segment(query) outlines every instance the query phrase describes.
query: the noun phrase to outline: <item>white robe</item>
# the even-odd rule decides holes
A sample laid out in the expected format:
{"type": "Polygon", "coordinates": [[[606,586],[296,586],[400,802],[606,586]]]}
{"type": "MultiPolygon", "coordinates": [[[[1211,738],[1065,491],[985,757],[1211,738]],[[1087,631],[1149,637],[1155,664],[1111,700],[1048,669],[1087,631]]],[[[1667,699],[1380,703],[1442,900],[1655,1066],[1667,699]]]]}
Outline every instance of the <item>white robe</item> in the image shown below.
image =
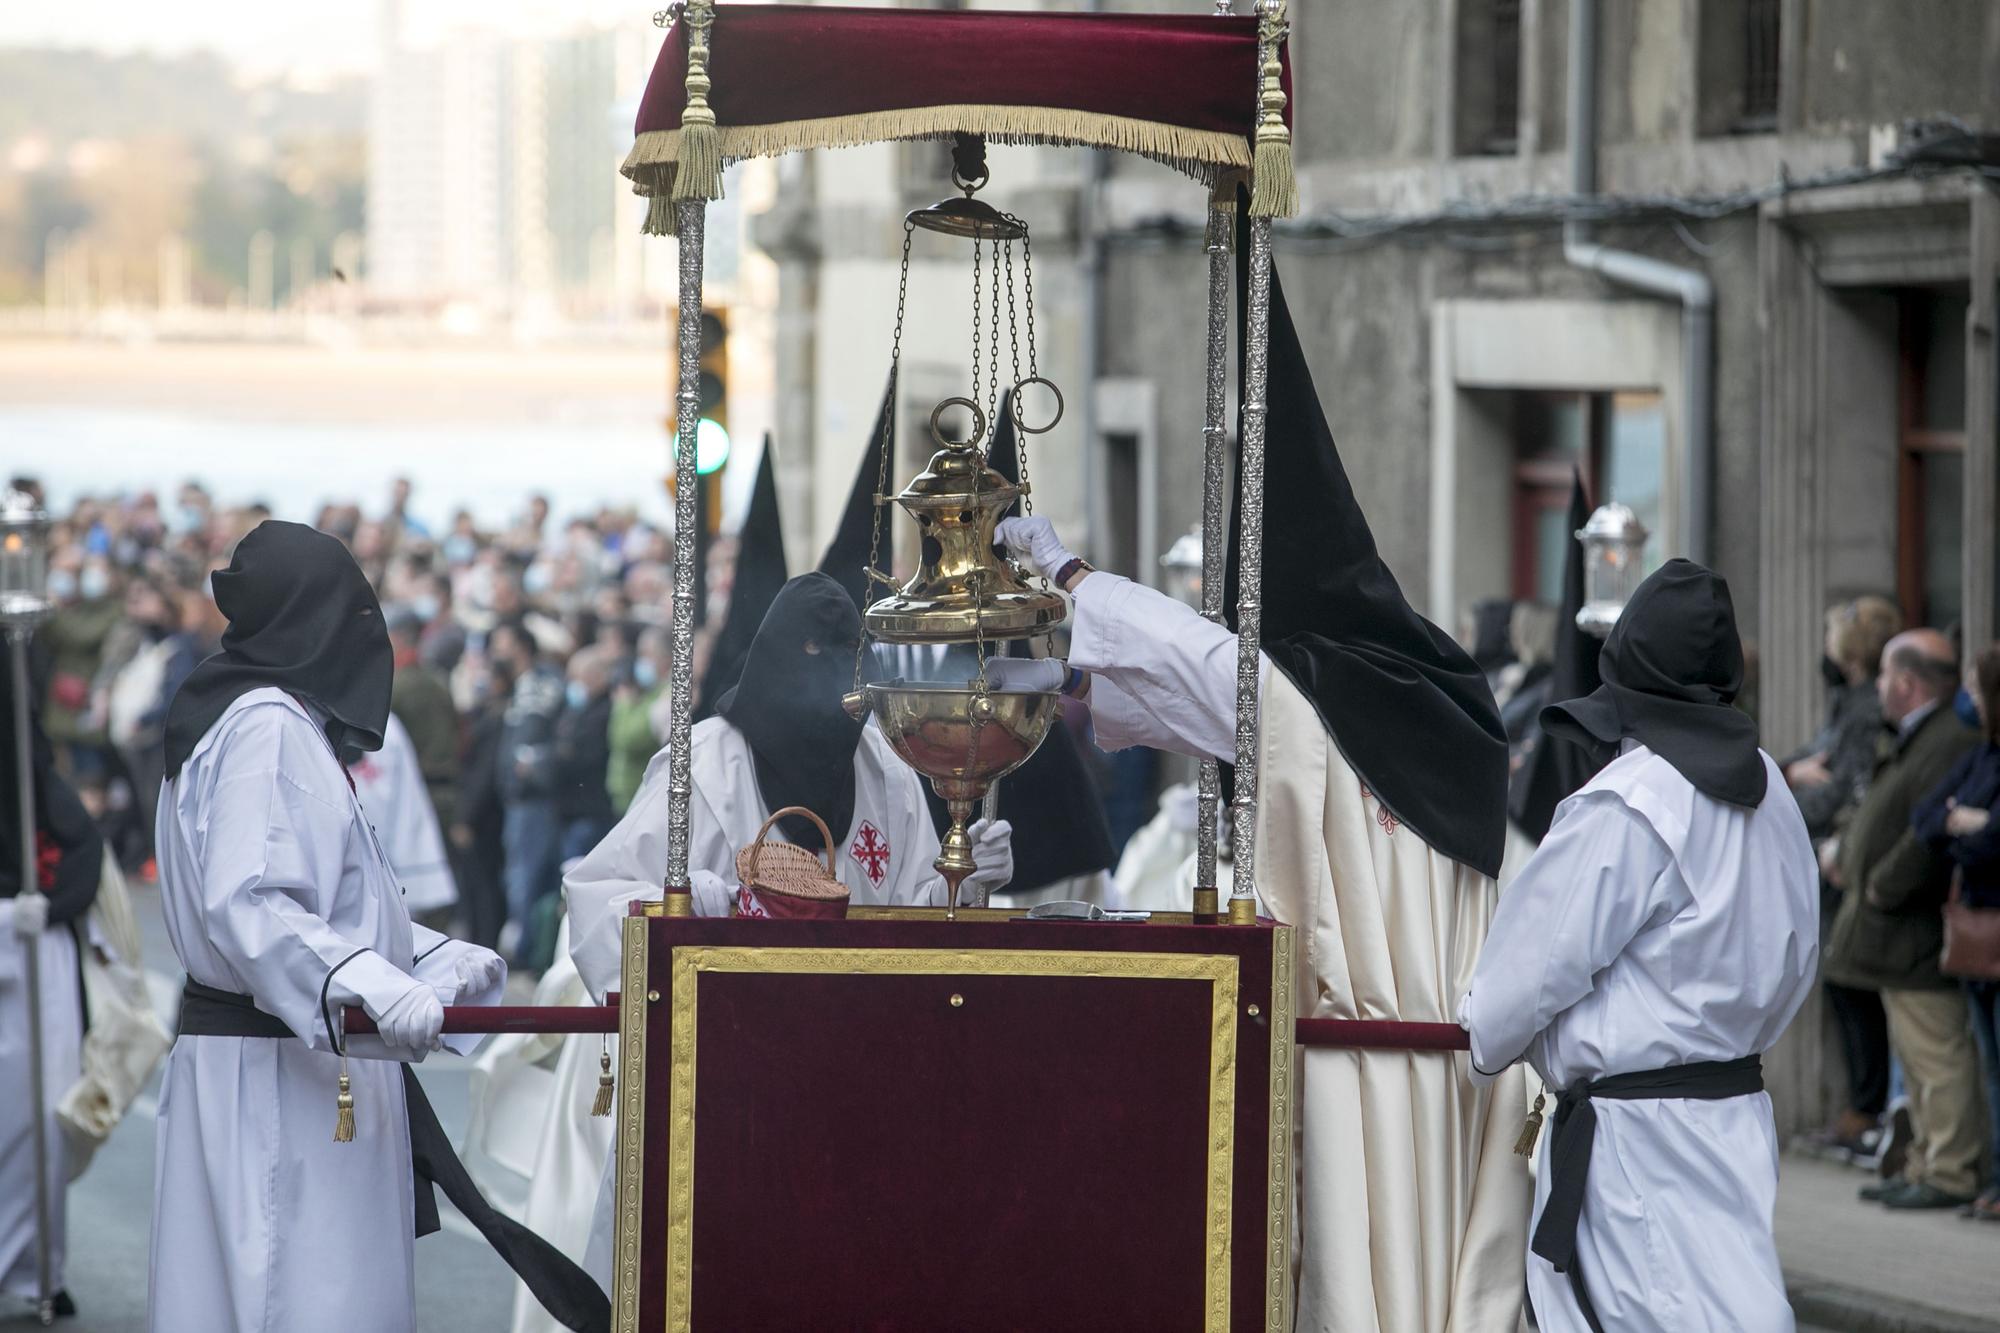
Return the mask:
{"type": "MultiPolygon", "coordinates": [[[[82,1023],[78,950],[70,925],[49,925],[32,943],[38,950],[44,1105],[38,1109],[28,1106],[32,1071],[26,979],[27,949],[13,931],[13,899],[0,900],[0,1205],[0,1293],[32,1301],[39,1297],[34,1121],[36,1113],[43,1119],[50,1196],[52,1292],[63,1287],[67,1188],[70,1176],[64,1132],[54,1108],[81,1072],[82,1023]]],[[[16,817],[11,807],[1,817],[16,817]]]]}
{"type": "MultiPolygon", "coordinates": [[[[1474,1088],[1464,1055],[1319,1049],[1300,1051],[1297,1096],[1296,1328],[1324,1333],[1511,1333],[1518,1321],[1530,1185],[1526,1162],[1510,1152],[1526,1111],[1526,1082],[1517,1075],[1489,1088],[1474,1088]]],[[[1260,681],[1260,791],[1256,884],[1267,913],[1298,928],[1298,1016],[1445,1022],[1472,973],[1498,894],[1492,880],[1438,853],[1398,824],[1361,784],[1303,695],[1266,661],[1260,681]]],[[[1070,663],[1093,673],[1090,700],[1100,746],[1146,745],[1201,757],[1233,760],[1237,638],[1163,595],[1115,576],[1095,572],[1078,584],[1070,663]]]]}
{"type": "MultiPolygon", "coordinates": [[[[1779,771],[1766,755],[1768,795],[1754,812],[1705,797],[1653,751],[1628,745],[1627,752],[1559,807],[1548,838],[1506,892],[1462,1010],[1480,1069],[1501,1069],[1524,1057],[1553,1089],[1600,1077],[1695,1062],[1732,1060],[1770,1049],[1811,992],[1818,950],[1818,880],[1807,831],[1779,771]]],[[[1722,1100],[1597,1100],[1594,1150],[1578,1232],[1578,1256],[1592,1302],[1605,1328],[1633,1331],[1735,1329],[1772,1333],[1794,1327],[1772,1234],[1778,1148],[1768,1094],[1722,1100]]],[[[1567,1278],[1531,1253],[1527,1270],[1532,1299],[1543,1333],[1585,1333],[1567,1278]]],[[[1548,1196],[1546,1176],[1537,1188],[1537,1218],[1548,1196]]]]}
{"type": "MultiPolygon", "coordinates": [[[[855,752],[854,818],[844,837],[838,829],[835,869],[856,905],[945,905],[945,883],[932,866],[940,848],[917,773],[897,757],[871,722],[855,752]]],[[[631,901],[660,899],[667,867],[669,750],[662,748],[650,763],[634,802],[613,830],[564,877],[574,960],[593,997],[617,988],[623,921],[631,901]]],[[[728,916],[737,882],[736,851],[752,842],[770,811],[757,787],[753,756],[747,740],[725,719],[713,716],[691,729],[690,872],[696,916],[728,916]]],[[[768,839],[786,841],[781,827],[774,826],[768,839]]]]}
{"type": "MultiPolygon", "coordinates": [[[[454,966],[473,947],[412,925],[391,870],[319,725],[287,693],[264,687],[237,698],[161,793],[156,830],[162,906],[174,950],[192,980],[254,998],[259,1009],[284,1021],[299,1040],[182,1035],[168,1057],[158,1107],[149,1322],[155,1333],[193,1329],[269,1333],[394,1333],[414,1327],[413,1184],[400,1060],[422,1058],[365,1036],[347,1042],[357,1131],[354,1143],[333,1142],[339,1060],[327,1020],[344,995],[401,994],[410,974],[435,986],[443,1003],[494,1003],[505,981],[477,995],[458,996],[454,966]]],[[[462,1051],[477,1038],[447,1040],[462,1051]]]]}
{"type": "Polygon", "coordinates": [[[405,906],[414,916],[452,907],[459,899],[445,844],[413,744],[402,722],[392,712],[385,727],[383,747],[375,753],[365,755],[350,768],[358,798],[402,886],[405,906]]]}

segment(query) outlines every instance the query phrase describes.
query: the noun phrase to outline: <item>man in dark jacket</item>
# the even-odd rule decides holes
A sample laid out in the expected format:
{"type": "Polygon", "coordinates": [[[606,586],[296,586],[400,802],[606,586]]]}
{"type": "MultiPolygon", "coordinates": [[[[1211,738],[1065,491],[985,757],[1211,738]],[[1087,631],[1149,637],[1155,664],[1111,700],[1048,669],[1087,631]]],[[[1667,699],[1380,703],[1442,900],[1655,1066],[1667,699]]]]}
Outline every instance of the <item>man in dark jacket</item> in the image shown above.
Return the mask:
{"type": "Polygon", "coordinates": [[[402,722],[411,739],[440,827],[448,830],[454,822],[460,771],[460,731],[457,711],[444,678],[420,661],[419,646],[425,623],[413,612],[403,611],[385,617],[394,659],[391,712],[402,722]]]}
{"type": "Polygon", "coordinates": [[[609,832],[616,821],[607,782],[610,755],[609,726],[612,706],[610,694],[613,660],[607,649],[593,647],[576,653],[569,662],[565,707],[556,728],[556,802],[563,829],[561,858],[565,861],[586,854],[609,832]]]}
{"type": "Polygon", "coordinates": [[[1980,1150],[1980,1096],[1965,1004],[1956,981],[1941,974],[1942,909],[1949,887],[1950,861],[1916,835],[1910,813],[1978,739],[1955,716],[1950,704],[1959,675],[1948,641],[1934,630],[1919,629],[1895,637],[1884,650],[1878,685],[1884,719],[1897,730],[1860,805],[1841,838],[1828,876],[1844,894],[1826,954],[1826,974],[1840,985],[1878,989],[1887,1015],[1891,1045],[1904,1067],[1914,1133],[1901,1178],[1864,1188],[1861,1195],[1897,1209],[1957,1208],[1975,1197],[1980,1150]]]}
{"type": "Polygon", "coordinates": [[[504,715],[498,758],[499,788],[504,807],[505,882],[509,920],[502,940],[517,948],[537,900],[559,888],[561,829],[555,798],[555,727],[564,705],[563,674],[542,660],[535,637],[523,624],[509,621],[496,626],[488,640],[487,655],[506,668],[515,685],[504,715]]]}

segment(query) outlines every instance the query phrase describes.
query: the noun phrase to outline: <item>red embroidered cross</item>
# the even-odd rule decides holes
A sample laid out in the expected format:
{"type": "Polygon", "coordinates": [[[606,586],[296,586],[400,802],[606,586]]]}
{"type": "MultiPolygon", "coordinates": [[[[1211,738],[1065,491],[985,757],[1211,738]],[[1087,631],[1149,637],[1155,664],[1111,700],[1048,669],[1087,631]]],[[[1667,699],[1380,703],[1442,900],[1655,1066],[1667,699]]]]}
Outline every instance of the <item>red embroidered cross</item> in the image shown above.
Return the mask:
{"type": "Polygon", "coordinates": [[[889,845],[880,832],[871,822],[863,821],[850,848],[850,854],[867,874],[872,883],[879,885],[885,876],[891,853],[889,845]]]}

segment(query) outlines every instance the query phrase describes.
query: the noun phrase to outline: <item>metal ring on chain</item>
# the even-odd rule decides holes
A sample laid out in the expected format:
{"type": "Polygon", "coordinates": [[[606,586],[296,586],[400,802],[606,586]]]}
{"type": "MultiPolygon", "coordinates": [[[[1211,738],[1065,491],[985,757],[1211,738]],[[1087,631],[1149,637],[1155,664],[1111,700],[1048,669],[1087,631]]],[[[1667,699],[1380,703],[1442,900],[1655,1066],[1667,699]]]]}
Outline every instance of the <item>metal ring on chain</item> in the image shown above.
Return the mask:
{"type": "Polygon", "coordinates": [[[945,399],[938,403],[930,417],[929,429],[935,441],[943,448],[969,448],[985,437],[989,420],[987,413],[974,400],[960,396],[954,396],[945,399]],[[977,425],[965,440],[952,440],[942,435],[938,423],[943,412],[955,405],[963,406],[973,412],[977,425]]]}
{"type": "Polygon", "coordinates": [[[1015,382],[1011,397],[1011,412],[1016,428],[1023,434],[1036,435],[1051,432],[1062,420],[1065,409],[1065,399],[1058,386],[1048,378],[1037,375],[1032,375],[1015,382]],[[1055,397],[1056,409],[1052,418],[1045,426],[1033,427],[1026,424],[1022,415],[1022,390],[1024,386],[1038,384],[1047,388],[1055,397]]]}

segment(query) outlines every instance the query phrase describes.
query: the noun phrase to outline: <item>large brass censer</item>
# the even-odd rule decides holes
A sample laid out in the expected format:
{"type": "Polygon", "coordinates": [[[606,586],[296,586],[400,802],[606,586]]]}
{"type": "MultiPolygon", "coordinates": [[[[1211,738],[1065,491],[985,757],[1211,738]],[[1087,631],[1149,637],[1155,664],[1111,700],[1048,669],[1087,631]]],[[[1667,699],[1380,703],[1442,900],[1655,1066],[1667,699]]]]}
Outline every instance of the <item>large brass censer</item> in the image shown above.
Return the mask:
{"type": "Polygon", "coordinates": [[[967,824],[990,785],[1026,761],[1042,743],[1057,715],[1060,695],[1054,693],[998,692],[967,687],[896,680],[869,684],[847,699],[856,716],[872,713],[886,740],[901,759],[928,778],[947,806],[952,821],[933,866],[947,881],[947,920],[955,919],[961,882],[976,869],[967,824]]]}

